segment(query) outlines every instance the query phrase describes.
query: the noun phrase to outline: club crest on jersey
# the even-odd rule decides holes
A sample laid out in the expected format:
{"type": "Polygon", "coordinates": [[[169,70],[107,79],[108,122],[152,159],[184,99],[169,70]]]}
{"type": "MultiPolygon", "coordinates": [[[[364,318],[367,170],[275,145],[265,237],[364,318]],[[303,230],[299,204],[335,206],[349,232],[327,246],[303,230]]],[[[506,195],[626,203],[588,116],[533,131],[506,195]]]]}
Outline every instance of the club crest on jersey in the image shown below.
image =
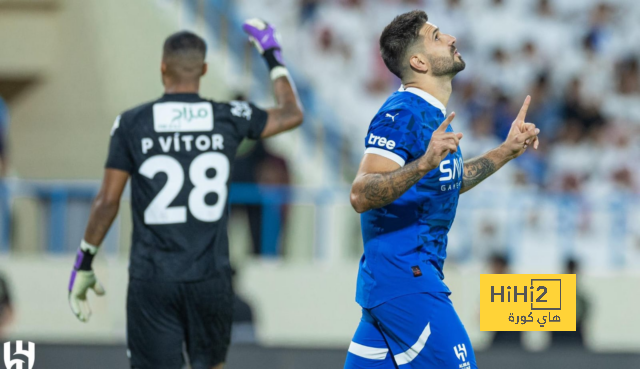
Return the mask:
{"type": "Polygon", "coordinates": [[[238,117],[243,117],[248,120],[250,120],[252,115],[252,109],[248,102],[241,101],[231,101],[230,104],[232,106],[231,110],[231,114],[238,117]]]}
{"type": "Polygon", "coordinates": [[[209,131],[213,130],[213,112],[212,105],[207,102],[190,103],[180,102],[165,102],[163,103],[157,103],[153,105],[154,128],[156,132],[188,132],[209,131]]]}
{"type": "Polygon", "coordinates": [[[464,343],[457,345],[453,347],[453,349],[457,358],[463,362],[462,364],[459,364],[459,368],[462,369],[470,369],[470,362],[466,361],[468,357],[467,349],[466,348],[464,343]]]}

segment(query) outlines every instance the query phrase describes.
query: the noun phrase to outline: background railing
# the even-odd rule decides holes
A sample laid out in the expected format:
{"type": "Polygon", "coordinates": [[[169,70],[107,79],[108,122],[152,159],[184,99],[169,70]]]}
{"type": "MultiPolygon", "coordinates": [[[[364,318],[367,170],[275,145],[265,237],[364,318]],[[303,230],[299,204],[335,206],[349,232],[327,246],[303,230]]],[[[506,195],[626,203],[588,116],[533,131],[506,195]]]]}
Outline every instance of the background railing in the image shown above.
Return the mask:
{"type": "MultiPolygon", "coordinates": [[[[514,260],[524,258],[522,266],[541,264],[551,260],[581,255],[588,266],[591,262],[605,269],[624,268],[627,263],[627,253],[635,251],[640,260],[640,250],[633,246],[640,241],[640,235],[637,222],[640,217],[640,199],[633,195],[621,194],[600,198],[562,194],[549,194],[523,190],[498,193],[480,188],[461,196],[448,248],[449,260],[463,264],[481,258],[491,251],[502,251],[514,260]],[[532,240],[535,245],[529,246],[527,242],[532,240]],[[532,252],[535,256],[522,256],[532,252]],[[590,252],[589,246],[597,248],[590,252]]],[[[231,184],[230,205],[261,205],[261,255],[267,257],[287,256],[281,243],[289,242],[281,235],[286,227],[293,227],[295,232],[301,233],[308,244],[294,246],[311,248],[308,254],[315,260],[332,260],[356,257],[361,251],[361,244],[353,246],[354,234],[359,225],[348,201],[348,186],[326,188],[318,187],[260,185],[244,183],[231,184]],[[313,216],[310,221],[302,224],[295,210],[289,212],[288,224],[282,224],[284,205],[311,207],[313,216]],[[344,218],[354,222],[348,227],[337,227],[335,223],[344,218]],[[351,247],[351,253],[335,252],[336,247],[351,247]]],[[[35,181],[14,179],[0,183],[0,238],[2,251],[21,251],[11,247],[15,219],[12,213],[12,205],[19,199],[28,199],[35,203],[39,216],[37,228],[41,230],[40,245],[35,248],[54,254],[74,251],[83,234],[92,201],[99,188],[98,181],[35,181]]],[[[124,222],[130,223],[130,219],[118,217],[103,244],[108,253],[115,254],[128,249],[129,235],[122,235],[124,222]]],[[[128,189],[122,200],[129,202],[128,189]]],[[[241,226],[232,222],[230,228],[241,226]]]]}

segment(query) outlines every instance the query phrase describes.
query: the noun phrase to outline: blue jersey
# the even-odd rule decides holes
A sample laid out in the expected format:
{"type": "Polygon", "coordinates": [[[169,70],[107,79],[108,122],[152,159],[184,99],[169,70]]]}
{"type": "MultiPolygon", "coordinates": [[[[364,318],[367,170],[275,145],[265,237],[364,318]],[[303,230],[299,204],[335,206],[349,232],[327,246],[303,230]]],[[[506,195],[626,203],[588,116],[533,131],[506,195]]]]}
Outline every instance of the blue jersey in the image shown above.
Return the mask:
{"type": "MultiPolygon", "coordinates": [[[[372,308],[396,297],[412,293],[429,292],[450,292],[444,281],[443,266],[446,255],[447,236],[454,219],[462,181],[463,159],[459,148],[455,154],[450,154],[440,163],[439,167],[432,170],[394,202],[381,208],[370,210],[361,214],[361,224],[364,243],[364,254],[360,262],[356,300],[363,308],[372,308]]],[[[384,156],[403,166],[421,157],[426,151],[432,134],[446,118],[446,108],[430,94],[415,88],[401,89],[388,99],[371,122],[365,142],[365,153],[384,156]]],[[[454,131],[449,125],[447,132],[454,131]]]]}

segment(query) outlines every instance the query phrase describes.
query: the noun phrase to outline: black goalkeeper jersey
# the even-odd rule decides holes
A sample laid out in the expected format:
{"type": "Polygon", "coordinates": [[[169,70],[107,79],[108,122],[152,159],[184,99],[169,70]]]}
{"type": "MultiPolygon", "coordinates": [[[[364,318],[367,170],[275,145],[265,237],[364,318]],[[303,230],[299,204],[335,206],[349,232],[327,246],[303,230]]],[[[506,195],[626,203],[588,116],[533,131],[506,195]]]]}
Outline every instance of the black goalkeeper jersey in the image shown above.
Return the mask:
{"type": "Polygon", "coordinates": [[[267,120],[267,113],[251,104],[238,101],[219,103],[203,99],[198,94],[165,94],[162,98],[126,111],[117,117],[111,132],[111,140],[106,167],[130,172],[131,178],[131,198],[133,229],[129,272],[131,278],[175,282],[194,281],[229,275],[230,271],[227,232],[229,182],[237,147],[244,138],[259,139],[267,120]]]}

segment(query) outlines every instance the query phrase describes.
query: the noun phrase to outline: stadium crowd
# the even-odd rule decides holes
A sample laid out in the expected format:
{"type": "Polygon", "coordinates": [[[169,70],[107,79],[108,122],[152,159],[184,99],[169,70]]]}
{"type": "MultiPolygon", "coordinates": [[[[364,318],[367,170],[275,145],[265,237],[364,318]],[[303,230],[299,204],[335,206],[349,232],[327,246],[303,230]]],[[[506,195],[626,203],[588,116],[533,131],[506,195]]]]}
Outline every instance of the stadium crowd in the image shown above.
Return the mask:
{"type": "Polygon", "coordinates": [[[535,185],[547,190],[569,192],[614,190],[637,193],[640,189],[640,178],[632,166],[637,165],[640,155],[637,139],[640,134],[640,77],[638,51],[631,46],[640,36],[638,7],[629,6],[634,0],[598,1],[542,0],[386,0],[367,1],[361,0],[270,0],[259,4],[245,0],[241,4],[278,24],[286,36],[283,41],[291,61],[315,86],[322,100],[334,111],[353,147],[360,148],[370,120],[389,94],[399,86],[399,81],[387,70],[379,56],[378,39],[380,32],[394,15],[417,8],[426,10],[431,20],[444,32],[458,37],[457,46],[467,63],[467,69],[455,79],[454,93],[447,109],[458,113],[453,128],[465,134],[461,146],[466,159],[478,155],[500,143],[526,94],[531,94],[533,99],[528,120],[541,127],[541,151],[530,150],[509,173],[500,176],[504,184],[535,185]]]}
{"type": "MultiPolygon", "coordinates": [[[[279,26],[289,62],[311,82],[323,103],[338,118],[341,135],[357,160],[361,158],[366,131],[372,117],[390,94],[399,87],[400,81],[388,71],[379,55],[378,39],[383,28],[395,15],[414,9],[424,9],[433,23],[457,38],[457,46],[468,67],[454,79],[454,92],[446,110],[458,113],[452,127],[465,135],[460,144],[464,157],[471,158],[500,145],[527,93],[533,97],[527,118],[541,129],[539,151],[530,150],[480,186],[484,190],[511,193],[519,190],[552,198],[557,195],[567,195],[573,199],[571,204],[553,200],[547,209],[540,208],[524,216],[525,230],[537,239],[529,247],[519,244],[518,249],[537,253],[540,264],[548,264],[539,244],[549,244],[556,256],[556,270],[567,256],[581,254],[574,249],[577,244],[593,263],[600,263],[607,269],[624,262],[628,265],[640,263],[640,223],[634,220],[639,214],[630,211],[623,222],[610,213],[612,200],[624,203],[628,194],[637,200],[640,189],[640,89],[639,52],[634,46],[640,38],[640,8],[632,5],[635,0],[376,0],[270,0],[262,2],[239,0],[241,14],[258,14],[279,26]],[[616,244],[624,245],[618,251],[618,259],[612,263],[612,246],[616,244]]],[[[504,251],[509,238],[508,213],[497,209],[513,207],[507,200],[493,197],[496,208],[475,218],[471,249],[504,251]]],[[[451,247],[462,243],[454,229],[450,242],[451,247]]],[[[482,192],[476,191],[470,197],[482,197],[482,192]]],[[[478,257],[486,257],[485,252],[473,252],[478,257]]],[[[519,258],[526,259],[530,255],[523,251],[519,258]]]]}

